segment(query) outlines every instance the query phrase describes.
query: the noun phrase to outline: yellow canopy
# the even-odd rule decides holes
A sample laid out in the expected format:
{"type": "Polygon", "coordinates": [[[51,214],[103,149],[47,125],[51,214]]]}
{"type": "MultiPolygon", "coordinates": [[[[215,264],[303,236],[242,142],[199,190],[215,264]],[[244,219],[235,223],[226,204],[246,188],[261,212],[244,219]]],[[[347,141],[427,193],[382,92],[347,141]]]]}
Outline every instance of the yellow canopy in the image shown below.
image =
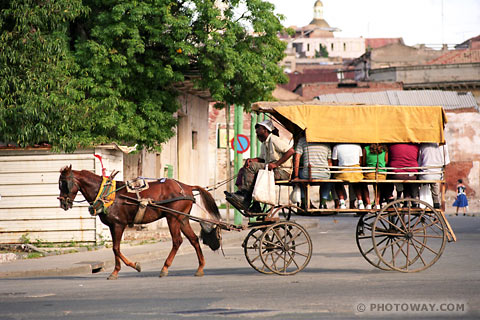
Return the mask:
{"type": "Polygon", "coordinates": [[[307,142],[348,143],[424,143],[428,142],[445,144],[444,125],[447,121],[443,108],[439,106],[399,106],[377,105],[345,105],[327,104],[316,101],[304,102],[296,101],[294,102],[258,102],[252,105],[252,110],[270,113],[291,132],[296,134],[305,129],[307,142]]]}

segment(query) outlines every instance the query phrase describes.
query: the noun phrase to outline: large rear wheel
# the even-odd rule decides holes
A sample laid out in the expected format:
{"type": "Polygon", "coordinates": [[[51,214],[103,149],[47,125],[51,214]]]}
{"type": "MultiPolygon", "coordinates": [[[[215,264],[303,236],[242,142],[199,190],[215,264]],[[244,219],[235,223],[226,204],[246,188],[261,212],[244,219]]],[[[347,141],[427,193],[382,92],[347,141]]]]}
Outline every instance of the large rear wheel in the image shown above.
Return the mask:
{"type": "MultiPolygon", "coordinates": [[[[373,245],[372,238],[372,227],[376,217],[376,213],[370,212],[359,218],[356,229],[356,240],[357,246],[360,252],[367,262],[376,267],[383,270],[392,270],[388,266],[384,264],[377,254],[373,245]]],[[[385,243],[389,243],[390,240],[387,238],[383,238],[379,244],[385,243]]]]}
{"type": "Polygon", "coordinates": [[[391,269],[403,272],[417,272],[426,269],[435,263],[443,253],[447,239],[445,222],[440,214],[429,204],[420,200],[407,198],[398,200],[391,203],[381,210],[375,219],[372,226],[372,240],[374,249],[381,261],[391,269]]]}

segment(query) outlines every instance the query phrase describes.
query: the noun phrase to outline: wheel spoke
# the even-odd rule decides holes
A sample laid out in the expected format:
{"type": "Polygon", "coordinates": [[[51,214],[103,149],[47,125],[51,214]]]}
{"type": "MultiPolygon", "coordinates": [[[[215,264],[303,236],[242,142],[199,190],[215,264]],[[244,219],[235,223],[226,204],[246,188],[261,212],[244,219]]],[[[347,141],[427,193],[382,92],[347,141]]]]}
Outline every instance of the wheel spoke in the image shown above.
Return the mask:
{"type": "MultiPolygon", "coordinates": [[[[393,247],[394,244],[402,240],[400,239],[399,239],[395,240],[395,241],[391,243],[386,245],[380,249],[378,249],[380,251],[388,248],[389,247],[393,247]]],[[[378,246],[376,247],[378,248],[378,246]]],[[[392,253],[393,255],[393,252],[392,253]]]]}
{"type": "Polygon", "coordinates": [[[421,226],[423,227],[418,229],[413,229],[413,232],[417,233],[415,232],[423,230],[425,231],[428,227],[429,228],[433,231],[431,232],[435,232],[438,231],[432,228],[433,227],[435,226],[438,230],[443,231],[439,226],[438,227],[439,222],[437,219],[436,221],[432,221],[432,223],[421,226]]]}
{"type": "Polygon", "coordinates": [[[415,237],[431,238],[433,238],[440,239],[444,237],[440,235],[432,235],[422,234],[418,234],[420,235],[415,235],[415,237]]]}
{"type": "Polygon", "coordinates": [[[375,236],[379,235],[380,236],[404,236],[404,233],[397,233],[381,232],[375,232],[375,236]]]}
{"type": "MultiPolygon", "coordinates": [[[[402,223],[404,229],[406,230],[404,231],[408,231],[407,226],[406,227],[405,223],[403,219],[403,217],[401,217],[397,209],[398,208],[395,208],[395,212],[398,218],[401,221],[401,225],[402,223]]],[[[396,226],[396,223],[395,224],[396,226]]]]}
{"type": "Polygon", "coordinates": [[[424,247],[433,253],[433,254],[437,255],[440,253],[438,252],[437,252],[424,243],[423,243],[419,241],[414,238],[412,238],[412,240],[418,243],[422,246],[424,247]]]}
{"type": "Polygon", "coordinates": [[[407,268],[409,264],[410,264],[408,252],[408,240],[402,239],[402,241],[403,241],[401,246],[400,246],[397,241],[396,245],[399,249],[396,252],[393,258],[395,258],[399,255],[400,251],[405,256],[407,261],[406,260],[406,264],[407,268]],[[407,252],[406,254],[403,248],[405,244],[406,242],[407,244],[407,252]]]}
{"type": "Polygon", "coordinates": [[[411,227],[411,229],[415,229],[415,228],[422,219],[425,214],[426,214],[426,210],[424,209],[426,209],[425,207],[419,216],[418,214],[418,218],[417,221],[414,225],[414,226],[411,227]]]}
{"type": "Polygon", "coordinates": [[[413,242],[412,240],[412,245],[415,250],[416,251],[418,256],[424,265],[425,266],[427,266],[426,262],[424,260],[421,254],[421,252],[419,252],[417,248],[413,242]]]}
{"type": "MultiPolygon", "coordinates": [[[[373,251],[374,250],[374,246],[372,246],[369,250],[365,252],[365,256],[366,255],[373,251]]],[[[386,237],[377,244],[379,244],[383,243],[385,241],[390,240],[388,239],[390,238],[386,237]]]]}
{"type": "Polygon", "coordinates": [[[380,216],[380,219],[384,221],[388,222],[388,224],[389,224],[395,228],[399,231],[403,233],[405,232],[402,230],[396,225],[386,219],[382,216],[380,216]]]}

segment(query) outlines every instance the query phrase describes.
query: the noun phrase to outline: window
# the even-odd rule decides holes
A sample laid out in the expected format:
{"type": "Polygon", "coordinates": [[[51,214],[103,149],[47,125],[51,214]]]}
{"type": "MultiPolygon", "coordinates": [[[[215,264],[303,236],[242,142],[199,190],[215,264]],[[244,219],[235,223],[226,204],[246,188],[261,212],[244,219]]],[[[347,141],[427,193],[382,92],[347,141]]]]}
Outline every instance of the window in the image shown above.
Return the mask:
{"type": "Polygon", "coordinates": [[[343,50],[346,51],[346,43],[343,43],[343,50]]]}
{"type": "Polygon", "coordinates": [[[331,51],[334,51],[334,45],[335,44],[331,43],[331,51]]]}
{"type": "Polygon", "coordinates": [[[197,149],[198,137],[198,132],[196,131],[192,131],[192,149],[195,150],[197,149]]]}

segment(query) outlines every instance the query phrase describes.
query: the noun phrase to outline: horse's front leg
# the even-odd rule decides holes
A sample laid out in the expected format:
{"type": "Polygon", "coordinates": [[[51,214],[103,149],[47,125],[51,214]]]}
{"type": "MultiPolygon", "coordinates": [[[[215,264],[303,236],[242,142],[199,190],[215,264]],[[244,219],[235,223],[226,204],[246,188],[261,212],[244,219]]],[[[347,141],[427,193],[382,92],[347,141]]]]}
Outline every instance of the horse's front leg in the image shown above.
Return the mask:
{"type": "Polygon", "coordinates": [[[182,223],[181,228],[181,230],[183,234],[187,237],[191,244],[194,248],[196,252],[199,264],[199,266],[196,273],[195,272],[195,276],[203,276],[204,274],[205,259],[202,252],[198,237],[197,236],[193,230],[190,224],[188,219],[187,219],[182,223]]]}
{"type": "Polygon", "coordinates": [[[141,271],[141,267],[139,263],[135,262],[135,263],[132,262],[123,255],[120,250],[121,239],[126,225],[115,224],[114,226],[110,226],[110,228],[113,244],[113,250],[115,258],[115,267],[113,271],[107,279],[110,280],[115,280],[118,278],[118,274],[121,268],[121,261],[123,261],[126,265],[131,267],[135,269],[139,272],[141,271]]]}

